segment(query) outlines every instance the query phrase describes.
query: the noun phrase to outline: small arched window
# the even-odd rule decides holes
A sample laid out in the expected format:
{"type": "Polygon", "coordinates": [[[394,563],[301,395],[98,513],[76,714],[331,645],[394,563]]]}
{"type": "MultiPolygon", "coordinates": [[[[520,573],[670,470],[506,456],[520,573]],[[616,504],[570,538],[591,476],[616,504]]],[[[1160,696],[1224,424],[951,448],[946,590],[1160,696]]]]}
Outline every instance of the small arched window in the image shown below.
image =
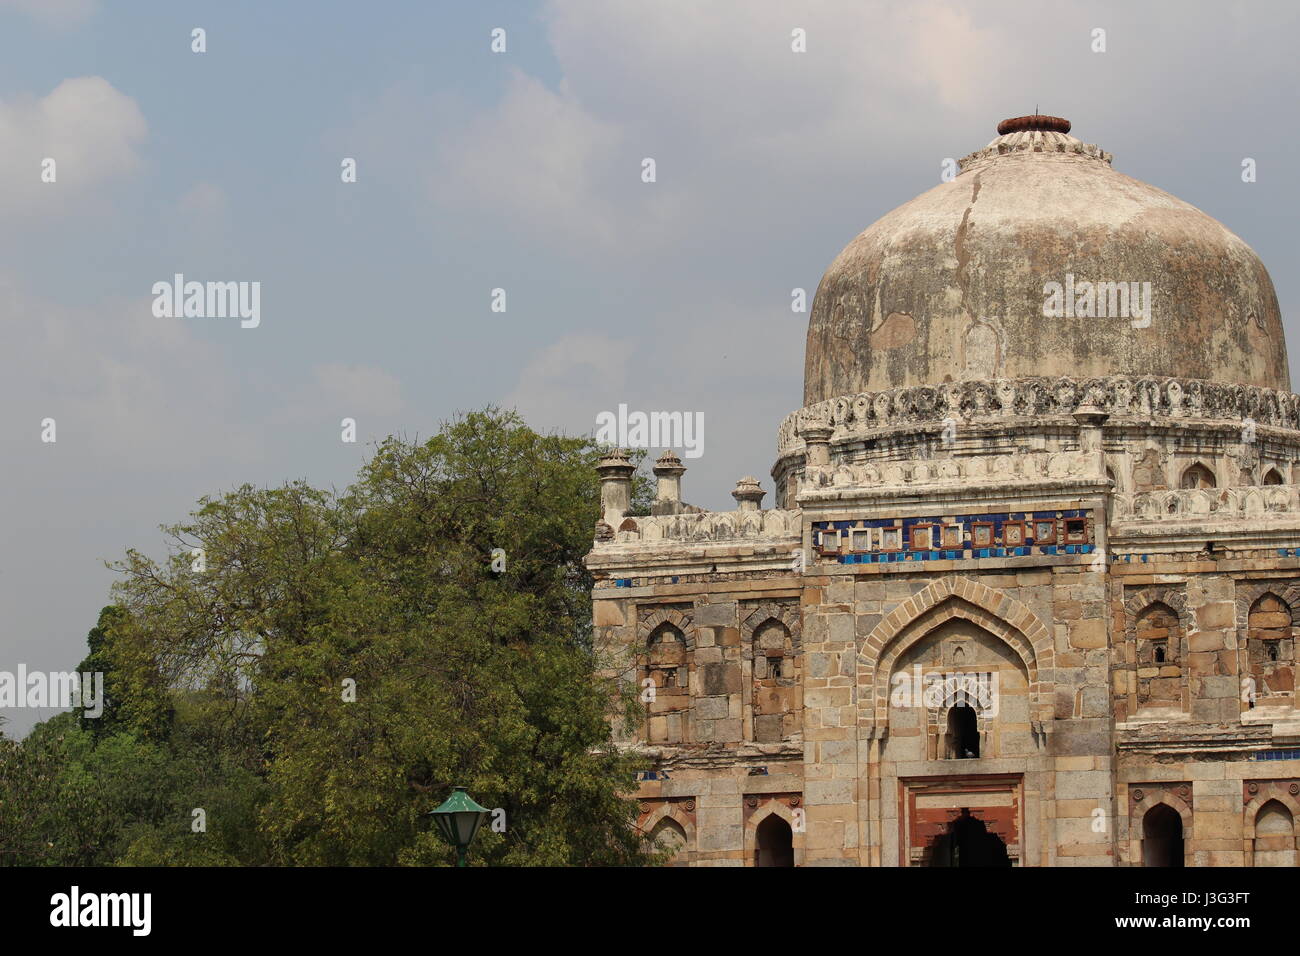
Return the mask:
{"type": "Polygon", "coordinates": [[[1262,484],[1267,485],[1281,485],[1284,483],[1281,473],[1275,468],[1271,468],[1265,473],[1262,484]]]}
{"type": "Polygon", "coordinates": [[[948,759],[971,759],[980,757],[980,737],[976,712],[972,707],[966,704],[957,704],[948,711],[947,726],[946,749],[948,759]]]}
{"type": "Polygon", "coordinates": [[[1213,472],[1203,464],[1194,463],[1183,472],[1180,483],[1181,489],[1202,489],[1215,488],[1217,484],[1213,472]]]}

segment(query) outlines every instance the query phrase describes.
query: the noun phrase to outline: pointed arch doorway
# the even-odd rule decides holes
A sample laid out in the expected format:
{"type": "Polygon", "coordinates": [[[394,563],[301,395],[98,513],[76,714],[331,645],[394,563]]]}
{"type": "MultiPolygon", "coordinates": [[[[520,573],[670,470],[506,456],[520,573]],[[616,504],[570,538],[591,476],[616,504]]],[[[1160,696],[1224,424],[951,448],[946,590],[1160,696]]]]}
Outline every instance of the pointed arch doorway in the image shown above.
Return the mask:
{"type": "Polygon", "coordinates": [[[1023,778],[1017,774],[954,776],[902,779],[903,790],[900,808],[900,865],[918,867],[1001,867],[1021,865],[1026,856],[1021,834],[1025,833],[1023,778]]]}
{"type": "Polygon", "coordinates": [[[933,838],[926,850],[926,865],[932,867],[1011,867],[1006,844],[997,833],[991,832],[985,822],[967,808],[963,808],[958,816],[950,823],[946,832],[933,838]]]}
{"type": "Polygon", "coordinates": [[[756,832],[754,863],[756,867],[794,867],[793,833],[789,823],[774,813],[767,816],[759,825],[756,832]]]}

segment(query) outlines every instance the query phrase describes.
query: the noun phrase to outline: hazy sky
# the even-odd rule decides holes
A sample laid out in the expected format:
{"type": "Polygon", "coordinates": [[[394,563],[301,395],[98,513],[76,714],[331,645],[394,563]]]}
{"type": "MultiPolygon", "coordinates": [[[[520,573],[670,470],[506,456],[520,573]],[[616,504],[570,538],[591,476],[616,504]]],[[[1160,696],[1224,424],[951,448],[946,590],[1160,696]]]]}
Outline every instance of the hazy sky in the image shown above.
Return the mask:
{"type": "MultiPolygon", "coordinates": [[[[792,288],[813,289],[837,251],[879,216],[938,182],[943,163],[987,144],[999,119],[1040,109],[1072,119],[1075,136],[1113,152],[1115,169],[1162,187],[1216,217],[1257,249],[1275,280],[1296,358],[1297,244],[1296,3],[906,3],[679,0],[508,2],[101,2],[97,0],[0,0],[0,313],[6,340],[0,372],[0,450],[3,454],[0,671],[73,669],[113,578],[103,563],[130,547],[160,553],[159,524],[181,519],[200,495],[296,478],[342,487],[358,469],[369,443],[392,432],[426,436],[458,410],[515,405],[535,428],[591,433],[597,412],[619,406],[704,413],[704,456],[687,462],[684,497],[705,507],[730,508],[735,479],[753,473],[769,492],[777,424],[800,404],[805,315],[790,312],[792,288]],[[261,325],[245,329],[236,318],[155,318],[150,288],[178,272],[190,279],[261,282],[261,325]],[[358,443],[340,441],[341,418],[357,419],[358,443]],[[340,182],[343,158],[356,158],[357,183],[340,182]],[[1258,182],[1241,182],[1242,158],[1257,160],[1258,182]],[[41,442],[42,419],[57,420],[57,442],[41,442]],[[505,29],[507,52],[490,51],[492,29],[505,29]],[[40,181],[44,158],[56,159],[57,182],[40,181]],[[807,53],[791,52],[793,29],[806,30],[807,53]],[[206,30],[206,53],[191,52],[193,28],[206,30]],[[642,183],[643,158],[655,159],[657,182],[642,183]],[[506,290],[506,312],[491,311],[492,289],[506,290]],[[1106,29],[1106,53],[1091,51],[1096,27],[1106,29]]],[[[7,733],[18,736],[54,710],[9,709],[7,733]]]]}

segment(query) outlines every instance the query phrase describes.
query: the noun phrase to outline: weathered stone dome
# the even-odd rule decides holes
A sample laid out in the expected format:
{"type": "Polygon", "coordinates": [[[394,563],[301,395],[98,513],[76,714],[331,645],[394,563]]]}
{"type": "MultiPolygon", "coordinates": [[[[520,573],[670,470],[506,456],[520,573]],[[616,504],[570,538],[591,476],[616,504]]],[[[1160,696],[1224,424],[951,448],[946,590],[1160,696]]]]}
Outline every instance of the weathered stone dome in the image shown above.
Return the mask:
{"type": "Polygon", "coordinates": [[[1175,376],[1290,390],[1284,338],[1275,290],[1262,262],[1246,243],[1210,216],[1161,190],[1111,169],[1111,155],[1068,135],[1069,121],[1033,115],[1003,122],[1001,136],[960,162],[960,174],[893,210],[853,240],[831,264],[818,287],[808,328],[804,405],[853,393],[951,381],[1062,375],[1081,377],[1114,375],[1175,376]],[[1149,288],[1149,316],[1141,315],[1142,295],[1149,288]]]}

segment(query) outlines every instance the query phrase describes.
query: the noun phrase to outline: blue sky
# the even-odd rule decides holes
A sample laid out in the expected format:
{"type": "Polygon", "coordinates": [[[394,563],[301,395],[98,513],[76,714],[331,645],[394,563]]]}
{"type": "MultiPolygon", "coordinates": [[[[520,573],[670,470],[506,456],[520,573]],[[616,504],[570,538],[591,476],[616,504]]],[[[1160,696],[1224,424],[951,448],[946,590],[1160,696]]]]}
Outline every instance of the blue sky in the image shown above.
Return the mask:
{"type": "MultiPolygon", "coordinates": [[[[0,638],[0,670],[74,668],[112,577],[102,564],[131,546],[157,553],[159,524],[180,519],[198,497],[244,482],[346,484],[372,441],[392,432],[427,435],[453,413],[494,403],[517,406],[535,428],[591,432],[597,412],[619,406],[704,412],[706,446],[683,480],[688,501],[721,509],[740,475],[755,474],[769,491],[776,427],[800,402],[805,316],[790,313],[790,289],[813,289],[836,252],[876,218],[938,182],[942,162],[988,143],[998,119],[1041,109],[1073,119],[1075,135],[1115,153],[1115,167],[1199,206],[1251,243],[1271,271],[1289,329],[1297,302],[1294,163],[1297,15],[1293,4],[939,3],[552,0],[542,3],[100,2],[96,0],[0,0],[0,312],[7,334],[0,385],[5,482],[0,587],[8,630],[0,638]],[[179,271],[194,279],[261,281],[262,325],[243,331],[236,320],[153,319],[149,288],[179,271]],[[357,418],[360,443],[339,442],[339,420],[357,418]],[[39,160],[59,159],[58,183],[39,183],[39,160]],[[56,417],[58,443],[39,443],[39,421],[56,417]],[[340,183],[341,158],[357,158],[358,183],[340,183]],[[791,54],[791,28],[808,30],[808,53],[791,54]],[[1239,181],[1244,156],[1258,160],[1258,183],[1239,181]],[[491,289],[507,289],[507,312],[489,311],[491,289]],[[507,53],[489,51],[492,28],[507,30],[507,53]],[[656,158],[658,182],[640,182],[643,157],[656,158]],[[207,30],[207,53],[190,52],[192,28],[207,30]],[[1107,29],[1107,53],[1091,52],[1091,29],[1107,29]]],[[[9,733],[51,714],[10,710],[9,733]]]]}

